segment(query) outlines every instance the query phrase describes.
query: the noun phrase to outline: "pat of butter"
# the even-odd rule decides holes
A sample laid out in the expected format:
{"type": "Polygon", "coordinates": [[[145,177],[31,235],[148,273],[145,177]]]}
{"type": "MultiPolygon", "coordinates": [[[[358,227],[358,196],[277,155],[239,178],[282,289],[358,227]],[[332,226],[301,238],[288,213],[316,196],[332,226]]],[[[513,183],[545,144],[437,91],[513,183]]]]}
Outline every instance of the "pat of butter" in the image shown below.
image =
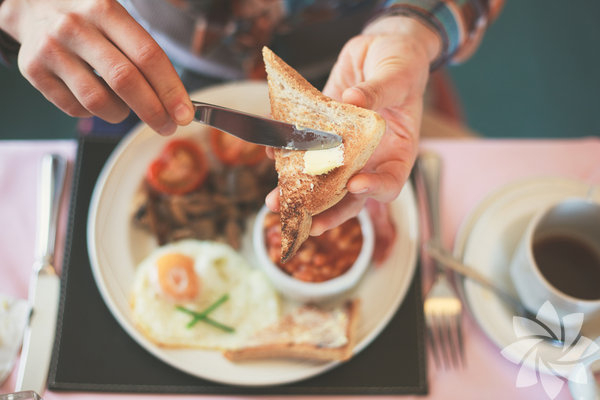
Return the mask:
{"type": "Polygon", "coordinates": [[[324,174],[342,165],[344,161],[344,154],[343,143],[338,146],[333,148],[321,150],[314,150],[306,151],[304,155],[304,168],[303,172],[310,175],[319,175],[324,174]]]}

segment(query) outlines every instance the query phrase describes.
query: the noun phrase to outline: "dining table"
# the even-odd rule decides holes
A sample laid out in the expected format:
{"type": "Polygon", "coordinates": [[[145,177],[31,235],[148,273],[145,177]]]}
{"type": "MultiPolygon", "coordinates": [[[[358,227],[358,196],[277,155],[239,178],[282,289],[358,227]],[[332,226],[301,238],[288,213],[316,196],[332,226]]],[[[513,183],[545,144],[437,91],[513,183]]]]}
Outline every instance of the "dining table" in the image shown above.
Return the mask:
{"type": "MultiPolygon", "coordinates": [[[[441,213],[442,241],[445,248],[452,249],[458,231],[466,217],[491,193],[508,184],[524,179],[542,177],[558,177],[583,181],[600,180],[600,137],[580,137],[569,139],[493,139],[477,138],[455,139],[422,139],[420,146],[423,151],[434,151],[441,156],[443,167],[441,178],[441,213]]],[[[39,163],[44,154],[57,153],[66,157],[70,165],[66,181],[66,194],[62,200],[57,239],[56,264],[59,272],[64,251],[71,186],[73,178],[72,164],[77,153],[77,140],[0,140],[0,294],[26,300],[33,262],[37,228],[36,209],[39,163]]],[[[353,398],[442,399],[549,399],[540,381],[527,387],[517,387],[518,373],[528,373],[535,377],[536,371],[521,371],[520,365],[514,363],[503,356],[499,347],[488,337],[465,307],[462,323],[464,338],[465,365],[460,368],[446,369],[436,366],[429,350],[427,360],[428,393],[424,395],[397,395],[352,396],[353,398]]],[[[42,395],[44,399],[115,400],[160,398],[165,395],[47,390],[42,395]]],[[[433,278],[433,264],[423,251],[421,268],[423,292],[427,293],[433,278]]],[[[181,394],[169,397],[180,399],[238,399],[257,396],[226,396],[181,394]]],[[[0,389],[0,393],[12,392],[16,384],[17,366],[0,389]]],[[[560,399],[571,399],[566,383],[555,398],[560,399]]],[[[310,398],[341,398],[347,396],[329,396],[315,395],[310,398]]]]}

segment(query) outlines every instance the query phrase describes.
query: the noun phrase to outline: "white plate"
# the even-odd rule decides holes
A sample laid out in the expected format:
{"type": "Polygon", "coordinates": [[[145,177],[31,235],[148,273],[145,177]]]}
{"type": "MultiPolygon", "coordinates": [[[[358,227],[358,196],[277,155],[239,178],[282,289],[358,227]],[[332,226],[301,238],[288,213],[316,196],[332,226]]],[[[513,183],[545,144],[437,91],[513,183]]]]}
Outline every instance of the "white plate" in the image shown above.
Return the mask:
{"type": "MultiPolygon", "coordinates": [[[[132,199],[148,165],[169,139],[161,137],[142,124],[121,141],[106,163],[99,177],[93,194],[88,217],[88,247],[93,274],[102,296],[113,315],[130,336],[153,355],[176,368],[202,378],[226,384],[261,386],[288,383],[311,377],[337,366],[337,362],[307,362],[284,360],[272,360],[238,363],[229,362],[217,351],[169,349],[158,347],[137,331],[132,322],[128,300],[136,266],[156,245],[154,239],[130,224],[132,199]]],[[[408,183],[393,205],[392,214],[397,226],[397,239],[392,253],[385,264],[369,270],[353,294],[361,299],[362,310],[355,352],[361,351],[383,330],[397,310],[405,296],[413,277],[416,265],[418,240],[418,225],[417,210],[412,187],[408,183]]],[[[213,87],[194,93],[191,98],[266,116],[270,107],[266,83],[244,81],[213,87]]],[[[204,128],[199,123],[178,129],[177,135],[195,135],[204,128]]]]}
{"type": "MultiPolygon", "coordinates": [[[[535,212],[555,202],[568,197],[585,197],[590,186],[582,182],[558,178],[542,178],[522,181],[505,186],[484,199],[465,220],[456,237],[454,252],[456,257],[485,275],[492,281],[515,293],[509,274],[510,261],[523,232],[529,221],[535,212]]],[[[484,332],[500,349],[504,349],[503,354],[512,361],[534,369],[541,365],[535,357],[522,358],[522,349],[508,346],[519,341],[513,329],[513,316],[518,315],[512,307],[506,304],[493,294],[470,280],[461,280],[464,299],[472,314],[484,332]]],[[[565,350],[543,341],[536,346],[537,354],[542,361],[551,362],[557,360],[565,350]]],[[[600,318],[585,321],[581,332],[583,336],[593,339],[600,335],[600,318]]]]}

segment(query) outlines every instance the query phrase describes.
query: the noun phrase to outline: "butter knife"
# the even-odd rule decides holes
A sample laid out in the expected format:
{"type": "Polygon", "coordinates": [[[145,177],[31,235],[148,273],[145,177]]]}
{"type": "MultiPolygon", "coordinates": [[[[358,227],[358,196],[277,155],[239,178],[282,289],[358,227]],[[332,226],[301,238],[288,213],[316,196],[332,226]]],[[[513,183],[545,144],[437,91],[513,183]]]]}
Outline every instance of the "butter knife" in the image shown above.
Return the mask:
{"type": "Polygon", "coordinates": [[[300,127],[295,125],[239,111],[216,105],[195,101],[191,101],[195,109],[195,115],[194,120],[214,127],[248,142],[273,147],[295,150],[316,150],[336,147],[342,143],[342,137],[335,134],[314,129],[300,127]]]}
{"type": "Polygon", "coordinates": [[[36,392],[32,391],[20,391],[22,392],[9,393],[0,395],[0,400],[42,400],[42,399],[36,392]]]}
{"type": "Polygon", "coordinates": [[[25,333],[17,378],[16,391],[32,390],[38,393],[43,393],[46,383],[51,355],[54,341],[60,288],[60,280],[54,268],[54,255],[56,231],[60,201],[64,186],[66,170],[66,160],[59,155],[49,154],[43,157],[41,163],[40,183],[38,201],[38,213],[39,223],[36,247],[36,258],[30,283],[28,300],[31,308],[29,323],[25,333]]]}

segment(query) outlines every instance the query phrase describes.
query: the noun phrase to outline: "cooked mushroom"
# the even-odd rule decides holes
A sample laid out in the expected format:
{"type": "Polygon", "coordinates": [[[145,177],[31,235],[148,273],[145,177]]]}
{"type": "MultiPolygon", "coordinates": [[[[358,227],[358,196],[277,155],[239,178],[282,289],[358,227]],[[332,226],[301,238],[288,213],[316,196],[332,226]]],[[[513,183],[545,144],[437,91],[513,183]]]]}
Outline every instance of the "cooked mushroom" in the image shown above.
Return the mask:
{"type": "Polygon", "coordinates": [[[226,242],[236,249],[240,247],[246,219],[260,208],[264,202],[264,197],[277,183],[277,177],[272,160],[265,160],[254,167],[221,165],[211,168],[207,178],[203,185],[194,191],[183,195],[171,195],[155,192],[146,185],[142,185],[139,198],[135,198],[133,217],[134,223],[152,232],[156,237],[160,245],[172,241],[191,238],[226,242]]]}

